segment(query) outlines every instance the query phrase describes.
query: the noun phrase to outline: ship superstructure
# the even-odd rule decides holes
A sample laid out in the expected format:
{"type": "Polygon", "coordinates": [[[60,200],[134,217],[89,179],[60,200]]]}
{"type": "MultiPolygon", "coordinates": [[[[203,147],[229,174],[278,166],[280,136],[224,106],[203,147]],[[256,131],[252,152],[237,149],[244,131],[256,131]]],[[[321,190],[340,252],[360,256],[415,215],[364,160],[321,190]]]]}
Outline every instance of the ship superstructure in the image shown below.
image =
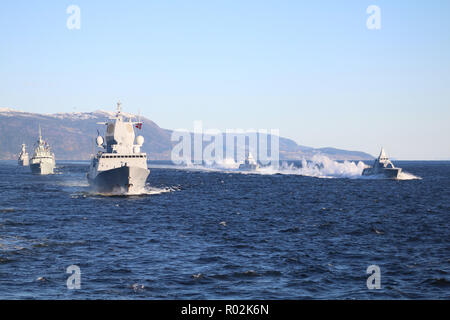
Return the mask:
{"type": "Polygon", "coordinates": [[[133,194],[141,192],[144,189],[147,178],[150,172],[147,165],[147,154],[140,151],[145,139],[141,136],[135,137],[134,127],[141,128],[142,122],[133,122],[130,117],[126,120],[121,110],[121,103],[117,103],[117,113],[106,122],[97,123],[106,125],[106,133],[104,138],[98,134],[96,141],[97,146],[100,150],[92,157],[90,166],[87,178],[90,184],[97,192],[106,193],[116,192],[133,194]]]}
{"type": "Polygon", "coordinates": [[[42,137],[41,129],[39,126],[39,137],[37,141],[33,156],[30,161],[30,168],[33,174],[38,174],[45,175],[54,173],[55,163],[55,157],[49,145],[42,137]]]}
{"type": "Polygon", "coordinates": [[[374,162],[373,167],[365,168],[362,173],[362,175],[367,176],[377,175],[381,175],[387,178],[395,179],[399,176],[402,171],[402,168],[396,168],[386,155],[384,148],[382,148],[379,156],[374,162]]]}
{"type": "Polygon", "coordinates": [[[24,144],[22,144],[22,148],[20,153],[19,154],[18,161],[18,165],[21,166],[29,166],[29,155],[27,151],[26,150],[26,145],[24,144]]]}
{"type": "Polygon", "coordinates": [[[250,171],[258,170],[259,166],[257,162],[253,157],[251,153],[249,151],[248,155],[244,161],[244,163],[241,163],[239,167],[239,170],[250,171]]]}

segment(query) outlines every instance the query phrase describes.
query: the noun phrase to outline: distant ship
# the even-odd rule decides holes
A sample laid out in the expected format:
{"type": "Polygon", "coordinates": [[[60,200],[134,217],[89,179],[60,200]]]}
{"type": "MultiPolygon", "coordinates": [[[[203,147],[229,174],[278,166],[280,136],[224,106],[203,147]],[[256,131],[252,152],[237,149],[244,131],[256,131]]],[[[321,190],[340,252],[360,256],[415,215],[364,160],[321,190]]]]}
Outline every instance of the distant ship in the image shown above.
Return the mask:
{"type": "Polygon", "coordinates": [[[107,122],[97,123],[106,125],[106,134],[104,140],[102,136],[98,135],[96,141],[97,147],[102,148],[97,154],[92,156],[90,167],[87,176],[89,183],[97,192],[106,193],[116,192],[127,193],[133,193],[140,192],[144,187],[150,172],[147,165],[147,155],[140,150],[144,142],[144,138],[140,135],[135,138],[134,127],[141,128],[142,122],[132,122],[130,117],[126,122],[121,111],[121,102],[117,104],[117,114],[107,122]]]}
{"type": "Polygon", "coordinates": [[[18,161],[18,165],[21,166],[29,166],[29,156],[26,150],[26,145],[24,144],[22,144],[22,148],[20,153],[19,154],[18,161]]]}
{"type": "Polygon", "coordinates": [[[55,156],[51,151],[50,147],[46,141],[42,137],[41,129],[39,126],[39,137],[37,142],[37,146],[34,151],[34,154],[30,162],[30,168],[33,174],[38,174],[45,175],[54,173],[55,163],[55,156]]]}
{"type": "Polygon", "coordinates": [[[239,169],[240,170],[249,171],[253,171],[258,169],[259,167],[258,163],[255,160],[250,152],[249,151],[248,155],[245,160],[244,163],[240,164],[239,169]]]}
{"type": "Polygon", "coordinates": [[[394,167],[393,163],[389,160],[383,148],[382,148],[379,156],[374,162],[373,167],[365,168],[362,173],[363,176],[382,175],[388,178],[397,179],[403,169],[394,167]]]}

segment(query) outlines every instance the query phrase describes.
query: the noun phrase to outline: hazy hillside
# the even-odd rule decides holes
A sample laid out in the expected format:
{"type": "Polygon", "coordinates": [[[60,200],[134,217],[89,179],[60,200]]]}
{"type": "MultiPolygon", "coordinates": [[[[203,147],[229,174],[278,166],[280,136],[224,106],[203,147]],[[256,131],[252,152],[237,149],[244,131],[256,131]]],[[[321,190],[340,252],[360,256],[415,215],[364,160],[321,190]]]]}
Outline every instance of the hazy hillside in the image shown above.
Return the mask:
{"type": "MultiPolygon", "coordinates": [[[[93,141],[97,134],[98,129],[102,135],[104,131],[104,126],[95,123],[104,121],[113,113],[102,111],[98,111],[87,113],[63,113],[47,115],[35,113],[29,113],[0,107],[0,159],[5,160],[16,159],[22,143],[27,144],[30,153],[37,137],[39,124],[41,127],[43,135],[54,151],[57,160],[88,160],[93,149],[93,141]]],[[[300,146],[292,140],[280,137],[280,159],[308,159],[317,154],[323,154],[333,159],[344,160],[344,159],[361,160],[373,159],[371,155],[362,152],[341,150],[330,148],[316,149],[309,147],[300,146]]],[[[144,124],[141,130],[136,130],[138,134],[143,135],[145,139],[143,150],[148,153],[149,159],[156,160],[170,160],[170,153],[172,149],[170,138],[172,131],[161,128],[151,120],[143,117],[144,124]]]]}

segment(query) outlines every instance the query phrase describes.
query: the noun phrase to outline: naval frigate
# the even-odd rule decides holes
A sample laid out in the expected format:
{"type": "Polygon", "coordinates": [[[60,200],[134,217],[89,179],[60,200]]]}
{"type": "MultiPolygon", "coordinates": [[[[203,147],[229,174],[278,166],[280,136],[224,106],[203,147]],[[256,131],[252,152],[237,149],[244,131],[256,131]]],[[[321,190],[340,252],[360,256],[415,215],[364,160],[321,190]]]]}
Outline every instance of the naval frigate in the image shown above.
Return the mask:
{"type": "Polygon", "coordinates": [[[373,167],[365,168],[362,173],[363,176],[367,176],[380,175],[389,178],[394,179],[398,178],[403,169],[400,168],[396,168],[386,155],[384,148],[382,148],[379,156],[374,162],[373,167]]]}
{"type": "Polygon", "coordinates": [[[106,133],[104,138],[99,134],[96,140],[97,147],[101,149],[96,154],[92,156],[90,167],[87,176],[88,181],[95,191],[102,193],[116,193],[133,194],[141,192],[145,186],[147,178],[150,173],[147,164],[147,157],[146,153],[140,151],[145,139],[141,136],[135,137],[134,127],[141,129],[142,122],[133,122],[130,115],[126,121],[121,110],[121,103],[119,101],[115,116],[109,118],[109,121],[96,123],[106,125],[106,133]]]}
{"type": "Polygon", "coordinates": [[[21,166],[29,166],[29,155],[27,151],[26,150],[26,145],[24,144],[22,144],[22,148],[20,153],[19,154],[18,161],[18,165],[21,166]]]}
{"type": "Polygon", "coordinates": [[[55,163],[55,157],[51,150],[49,145],[42,137],[41,129],[39,126],[39,137],[37,141],[37,145],[34,151],[34,154],[30,162],[30,168],[33,174],[38,174],[45,175],[54,173],[55,163]]]}

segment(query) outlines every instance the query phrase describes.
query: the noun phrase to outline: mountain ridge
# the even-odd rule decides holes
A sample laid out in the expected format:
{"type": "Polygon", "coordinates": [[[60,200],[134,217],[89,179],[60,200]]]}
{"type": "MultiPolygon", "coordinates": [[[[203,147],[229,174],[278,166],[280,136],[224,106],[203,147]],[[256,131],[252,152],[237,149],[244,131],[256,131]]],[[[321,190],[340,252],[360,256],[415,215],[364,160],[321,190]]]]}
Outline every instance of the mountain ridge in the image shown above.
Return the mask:
{"type": "MultiPolygon", "coordinates": [[[[90,112],[78,112],[45,114],[22,111],[10,108],[0,108],[0,160],[16,160],[22,142],[27,145],[28,152],[32,154],[32,147],[37,137],[38,126],[41,126],[44,138],[48,141],[54,152],[57,160],[88,160],[92,153],[97,130],[101,131],[97,121],[104,121],[115,114],[115,112],[102,110],[101,109],[90,112]]],[[[363,152],[344,150],[330,147],[324,148],[316,148],[298,145],[293,139],[279,137],[280,160],[291,160],[310,159],[316,155],[323,155],[335,160],[371,160],[375,157],[363,152]]],[[[143,123],[142,130],[136,130],[137,134],[144,135],[145,141],[142,151],[147,152],[149,160],[170,160],[171,149],[175,143],[170,140],[172,130],[159,127],[155,122],[145,117],[140,117],[143,123]]],[[[136,118],[135,114],[122,112],[127,117],[132,116],[136,118]]]]}

